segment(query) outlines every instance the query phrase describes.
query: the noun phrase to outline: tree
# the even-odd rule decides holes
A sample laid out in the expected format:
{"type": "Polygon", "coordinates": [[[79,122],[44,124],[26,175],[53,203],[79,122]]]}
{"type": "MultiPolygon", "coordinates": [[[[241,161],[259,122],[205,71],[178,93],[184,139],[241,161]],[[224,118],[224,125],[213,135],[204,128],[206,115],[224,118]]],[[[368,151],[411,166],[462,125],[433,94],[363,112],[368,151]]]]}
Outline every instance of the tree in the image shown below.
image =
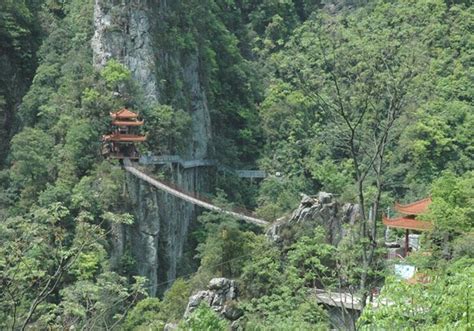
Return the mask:
{"type": "Polygon", "coordinates": [[[458,177],[450,171],[444,173],[432,184],[431,191],[432,203],[429,207],[429,211],[424,215],[418,217],[430,221],[434,223],[434,230],[428,237],[433,256],[441,261],[472,255],[472,232],[474,228],[474,210],[473,206],[474,188],[474,171],[469,171],[458,177]]]}
{"type": "MultiPolygon", "coordinates": [[[[77,284],[71,286],[70,291],[95,291],[93,287],[102,288],[93,280],[106,279],[106,257],[104,246],[106,237],[110,231],[103,230],[103,224],[94,224],[94,219],[91,214],[85,211],[74,217],[69,210],[60,203],[55,203],[46,207],[32,209],[30,218],[22,217],[14,217],[0,223],[0,283],[2,288],[0,309],[2,328],[15,329],[19,327],[23,330],[28,326],[37,325],[40,329],[44,323],[49,324],[48,316],[55,315],[56,306],[51,301],[52,297],[56,297],[61,289],[65,287],[65,279],[73,277],[78,280],[77,284]],[[73,220],[75,225],[75,231],[68,231],[73,220]]],[[[130,222],[129,218],[122,215],[115,215],[115,217],[104,217],[107,221],[124,222],[130,222]]],[[[136,287],[131,293],[139,294],[143,283],[143,279],[137,279],[136,287]]],[[[102,318],[101,314],[109,309],[105,306],[98,316],[102,318]]],[[[119,277],[109,272],[110,277],[119,277]]],[[[121,289],[116,291],[122,295],[121,289]]],[[[118,281],[114,279],[111,284],[118,281]]],[[[127,300],[131,294],[126,296],[127,300]]]]}
{"type": "Polygon", "coordinates": [[[127,282],[127,278],[119,275],[113,272],[104,272],[98,276],[96,282],[88,281],[78,281],[61,290],[61,302],[58,308],[60,322],[56,322],[56,326],[63,328],[69,328],[73,326],[77,326],[87,329],[95,329],[112,330],[122,323],[126,315],[129,311],[141,297],[146,296],[145,283],[145,278],[141,277],[134,277],[136,282],[130,286],[127,282]]]}
{"type": "Polygon", "coordinates": [[[377,306],[371,304],[364,310],[358,323],[361,330],[386,329],[421,329],[426,330],[457,329],[470,330],[474,325],[471,306],[474,299],[474,292],[472,281],[474,274],[473,259],[461,259],[437,275],[430,272],[429,283],[412,284],[390,277],[387,281],[377,301],[377,306]]]}
{"type": "Polygon", "coordinates": [[[270,295],[276,287],[284,282],[283,272],[284,268],[281,262],[281,253],[276,246],[269,242],[267,238],[260,236],[258,236],[254,242],[250,256],[245,262],[241,278],[244,296],[251,298],[254,298],[266,295],[270,295]]]}
{"type": "Polygon", "coordinates": [[[93,164],[97,157],[99,149],[99,140],[98,136],[94,131],[91,124],[88,121],[85,120],[79,121],[69,129],[65,139],[65,144],[62,151],[62,157],[65,163],[71,164],[74,170],[75,170],[73,174],[69,174],[66,172],[63,176],[65,177],[69,175],[80,177],[88,170],[91,169],[93,164]]]}
{"type": "Polygon", "coordinates": [[[133,309],[128,313],[123,325],[125,330],[132,330],[148,328],[156,329],[160,329],[164,327],[164,323],[159,319],[161,308],[161,301],[157,298],[145,298],[137,303],[133,309]]]}
{"type": "Polygon", "coordinates": [[[184,151],[186,146],[186,140],[189,134],[191,126],[191,118],[189,114],[182,110],[175,110],[171,107],[166,105],[158,105],[150,109],[146,109],[143,114],[145,121],[145,130],[148,131],[146,143],[150,151],[152,151],[156,154],[176,154],[184,151]]]}
{"type": "Polygon", "coordinates": [[[370,287],[368,276],[374,264],[377,241],[377,219],[380,209],[380,202],[385,180],[386,158],[399,132],[398,124],[415,101],[412,92],[413,84],[429,62],[429,57],[418,51],[425,48],[424,39],[428,31],[434,34],[445,9],[444,5],[436,1],[413,5],[407,1],[387,4],[382,2],[356,10],[350,14],[340,13],[332,14],[324,13],[309,20],[295,31],[294,37],[287,44],[285,50],[275,55],[273,60],[279,64],[277,76],[312,100],[313,108],[317,113],[314,133],[317,137],[315,147],[322,143],[328,146],[326,152],[331,159],[348,160],[355,185],[355,197],[361,209],[360,236],[362,247],[360,252],[362,265],[365,271],[360,276],[360,287],[364,303],[370,287]],[[375,192],[370,199],[368,193],[372,186],[375,192]]]}
{"type": "Polygon", "coordinates": [[[221,318],[209,307],[205,304],[201,304],[184,322],[180,324],[179,329],[188,330],[224,331],[228,329],[228,322],[221,318]]]}
{"type": "Polygon", "coordinates": [[[336,281],[335,264],[334,258],[336,247],[325,243],[326,239],[323,229],[315,228],[313,237],[304,236],[291,246],[287,256],[288,264],[286,271],[288,274],[288,280],[294,282],[294,287],[303,286],[308,286],[314,288],[328,287],[336,281]]]}
{"type": "Polygon", "coordinates": [[[313,237],[303,236],[289,248],[287,252],[281,250],[264,236],[257,237],[252,248],[251,254],[245,262],[241,279],[243,290],[243,300],[242,307],[245,312],[245,328],[260,330],[310,330],[327,328],[327,316],[308,291],[308,287],[320,287],[322,281],[326,285],[335,280],[332,274],[333,265],[330,260],[335,248],[325,243],[325,238],[320,230],[316,229],[313,237]]]}
{"type": "Polygon", "coordinates": [[[76,247],[70,250],[63,246],[66,233],[57,225],[69,216],[69,211],[59,203],[48,207],[36,210],[30,220],[20,217],[10,218],[0,224],[0,267],[0,273],[2,304],[0,311],[3,315],[2,322],[2,328],[15,329],[19,327],[23,329],[27,326],[39,305],[56,290],[66,272],[74,262],[81,247],[76,247]]]}
{"type": "Polygon", "coordinates": [[[12,160],[12,166],[10,170],[10,174],[13,184],[20,189],[30,203],[36,196],[37,192],[41,191],[49,180],[52,178],[52,170],[54,166],[54,162],[52,162],[52,158],[54,143],[53,137],[40,129],[28,128],[16,135],[12,140],[11,152],[12,160]]]}
{"type": "Polygon", "coordinates": [[[457,176],[450,172],[445,173],[433,183],[431,194],[433,202],[429,207],[429,211],[425,218],[432,220],[438,229],[446,231],[453,231],[457,233],[470,232],[474,230],[474,171],[468,171],[461,176],[457,176]]]}
{"type": "Polygon", "coordinates": [[[38,17],[43,0],[38,1],[20,0],[17,1],[7,0],[0,2],[0,53],[2,54],[0,58],[0,72],[2,72],[0,79],[0,164],[3,165],[9,149],[9,142],[12,136],[16,131],[16,127],[18,123],[16,119],[16,112],[21,99],[26,92],[37,65],[37,59],[36,52],[42,40],[42,35],[38,17]]]}
{"type": "MultiPolygon", "coordinates": [[[[201,260],[199,272],[207,278],[216,277],[222,277],[233,278],[237,277],[241,274],[244,260],[245,257],[249,255],[248,249],[254,239],[255,234],[249,231],[244,231],[240,230],[239,225],[232,217],[220,214],[209,212],[200,217],[200,221],[206,223],[207,237],[203,243],[199,244],[197,249],[199,253],[198,256],[201,260]]],[[[203,281],[208,282],[209,279],[203,281]]]]}
{"type": "Polygon", "coordinates": [[[162,303],[160,316],[162,320],[174,322],[180,320],[184,314],[191,294],[191,290],[189,282],[188,282],[183,279],[179,278],[174,281],[172,285],[164,294],[162,303]]]}

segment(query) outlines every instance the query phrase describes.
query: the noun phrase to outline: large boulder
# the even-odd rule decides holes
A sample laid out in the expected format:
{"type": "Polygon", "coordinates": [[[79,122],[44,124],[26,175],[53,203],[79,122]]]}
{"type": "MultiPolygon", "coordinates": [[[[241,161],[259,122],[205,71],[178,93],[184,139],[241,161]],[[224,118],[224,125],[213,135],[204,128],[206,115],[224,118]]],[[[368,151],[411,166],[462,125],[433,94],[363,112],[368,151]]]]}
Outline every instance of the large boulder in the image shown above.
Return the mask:
{"type": "Polygon", "coordinates": [[[215,311],[228,320],[234,321],[242,316],[242,311],[237,308],[236,301],[238,297],[238,291],[236,283],[234,280],[230,280],[226,278],[214,278],[209,282],[207,290],[200,291],[190,297],[185,313],[184,318],[188,317],[201,303],[205,303],[215,311]]]}
{"type": "Polygon", "coordinates": [[[325,230],[327,242],[332,244],[337,245],[347,233],[347,228],[351,228],[360,218],[360,209],[358,204],[347,203],[342,204],[337,201],[333,194],[320,191],[318,195],[312,196],[302,194],[302,199],[298,208],[294,211],[289,219],[281,219],[275,222],[266,234],[276,242],[283,245],[289,245],[298,239],[301,235],[311,235],[315,227],[321,227],[325,230]]]}

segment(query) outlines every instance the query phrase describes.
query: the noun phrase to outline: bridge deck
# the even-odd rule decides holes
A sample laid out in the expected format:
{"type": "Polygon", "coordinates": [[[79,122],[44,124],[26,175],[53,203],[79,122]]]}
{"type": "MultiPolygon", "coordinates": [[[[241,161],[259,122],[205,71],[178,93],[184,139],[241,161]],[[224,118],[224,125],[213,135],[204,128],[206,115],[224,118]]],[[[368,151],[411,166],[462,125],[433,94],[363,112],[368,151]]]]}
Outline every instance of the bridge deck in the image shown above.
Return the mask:
{"type": "Polygon", "coordinates": [[[358,310],[362,310],[361,299],[359,296],[346,292],[331,292],[321,289],[315,289],[312,293],[316,298],[318,302],[331,306],[338,307],[343,307],[347,309],[358,310]]]}
{"type": "Polygon", "coordinates": [[[179,164],[185,169],[189,168],[209,166],[216,166],[219,170],[228,172],[233,173],[242,178],[265,178],[267,175],[265,171],[261,170],[236,170],[229,167],[220,164],[215,160],[204,159],[188,160],[183,159],[180,155],[163,155],[157,156],[151,155],[149,156],[145,155],[140,157],[139,162],[140,164],[147,165],[156,164],[161,165],[168,164],[172,163],[179,164]]]}

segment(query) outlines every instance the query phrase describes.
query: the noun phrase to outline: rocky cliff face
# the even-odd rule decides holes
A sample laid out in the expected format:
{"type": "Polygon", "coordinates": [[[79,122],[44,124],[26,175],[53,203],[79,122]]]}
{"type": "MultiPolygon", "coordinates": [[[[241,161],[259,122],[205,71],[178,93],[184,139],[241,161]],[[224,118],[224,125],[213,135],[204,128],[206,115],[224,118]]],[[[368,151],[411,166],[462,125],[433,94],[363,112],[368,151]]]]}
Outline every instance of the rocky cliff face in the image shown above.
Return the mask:
{"type": "Polygon", "coordinates": [[[353,226],[360,217],[359,205],[350,203],[340,204],[331,193],[321,192],[315,196],[303,195],[300,204],[288,220],[284,219],[275,222],[269,230],[267,234],[275,241],[283,245],[293,243],[299,236],[306,235],[311,235],[314,228],[319,226],[325,229],[328,242],[336,246],[347,233],[344,225],[353,226]]]}
{"type": "Polygon", "coordinates": [[[206,304],[223,317],[233,322],[238,320],[243,314],[242,310],[237,308],[238,290],[235,280],[231,280],[226,278],[215,278],[210,280],[207,290],[200,291],[190,297],[184,316],[186,319],[202,303],[206,304]]]}
{"type": "Polygon", "coordinates": [[[147,103],[164,102],[168,99],[181,99],[180,107],[188,110],[192,118],[190,138],[186,157],[193,159],[207,158],[210,151],[211,133],[210,117],[206,95],[201,83],[198,52],[180,52],[175,49],[171,50],[162,48],[156,41],[160,39],[159,33],[163,33],[160,24],[169,9],[165,1],[121,0],[96,0],[94,10],[94,35],[92,40],[93,60],[96,68],[102,67],[111,59],[117,59],[128,67],[144,92],[147,103]],[[162,90],[166,79],[180,80],[184,85],[174,92],[174,96],[165,96],[162,90]],[[166,71],[168,77],[161,77],[166,71]]]}
{"type": "MultiPolygon", "coordinates": [[[[167,72],[167,77],[174,77],[184,84],[175,92],[184,102],[178,106],[190,112],[192,119],[190,138],[184,158],[199,159],[207,158],[210,151],[211,133],[210,117],[206,95],[201,83],[199,72],[199,54],[190,52],[181,55],[175,50],[162,49],[156,42],[161,20],[168,9],[166,1],[116,0],[95,0],[94,25],[95,31],[92,43],[94,58],[94,65],[99,68],[112,58],[118,60],[129,67],[135,80],[141,85],[147,104],[165,102],[170,99],[162,89],[162,73],[167,72]]],[[[134,226],[115,229],[115,240],[112,260],[117,262],[127,250],[135,260],[138,273],[147,277],[150,281],[150,294],[155,295],[171,284],[171,280],[175,279],[178,272],[177,268],[186,246],[189,230],[196,218],[197,211],[195,207],[165,193],[157,191],[135,178],[128,176],[127,181],[127,190],[132,202],[135,221],[134,226]]],[[[205,191],[209,189],[208,170],[204,168],[186,169],[172,168],[173,179],[176,184],[188,191],[205,191]]]]}
{"type": "Polygon", "coordinates": [[[150,21],[147,14],[150,10],[148,2],[137,0],[114,1],[112,0],[96,0],[94,10],[94,35],[92,41],[92,46],[94,58],[93,60],[96,68],[100,68],[106,64],[109,59],[118,59],[132,71],[133,76],[140,84],[145,93],[145,97],[150,101],[158,101],[159,95],[156,72],[156,62],[152,40],[152,31],[150,21]]]}
{"type": "Polygon", "coordinates": [[[28,80],[24,77],[16,64],[10,59],[8,55],[2,53],[0,48],[0,71],[2,74],[0,78],[0,168],[1,168],[9,150],[9,142],[12,134],[15,115],[16,110],[20,102],[21,98],[26,92],[28,85],[28,80]]]}
{"type": "Polygon", "coordinates": [[[26,60],[21,58],[22,52],[26,53],[24,49],[14,50],[6,41],[4,45],[0,45],[0,136],[0,170],[4,164],[9,150],[10,139],[18,128],[19,123],[16,123],[17,111],[23,97],[27,92],[32,80],[36,66],[35,54],[37,46],[32,43],[30,46],[30,51],[26,54],[31,54],[32,59],[26,60]],[[31,63],[27,65],[23,62],[30,61],[31,63]]]}

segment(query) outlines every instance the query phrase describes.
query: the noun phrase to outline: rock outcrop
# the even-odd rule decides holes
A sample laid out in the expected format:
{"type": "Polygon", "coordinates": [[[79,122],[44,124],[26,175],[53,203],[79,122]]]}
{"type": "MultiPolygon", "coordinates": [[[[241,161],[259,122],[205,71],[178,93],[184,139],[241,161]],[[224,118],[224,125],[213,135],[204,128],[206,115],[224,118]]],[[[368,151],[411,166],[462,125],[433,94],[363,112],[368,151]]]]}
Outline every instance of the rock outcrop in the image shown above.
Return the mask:
{"type": "Polygon", "coordinates": [[[236,301],[238,297],[238,290],[235,281],[224,278],[213,278],[209,283],[208,290],[200,291],[192,296],[190,297],[184,317],[188,317],[201,303],[205,303],[223,317],[231,321],[235,321],[243,315],[242,311],[236,307],[236,301]]]}
{"type": "Polygon", "coordinates": [[[289,219],[282,219],[274,223],[267,233],[275,242],[283,244],[294,242],[300,235],[311,235],[314,228],[319,226],[325,229],[328,243],[337,245],[346,234],[345,225],[354,225],[360,217],[359,205],[350,203],[340,204],[331,193],[321,192],[315,196],[302,195],[301,203],[289,219]]]}
{"type": "Polygon", "coordinates": [[[151,23],[148,16],[149,10],[147,2],[136,0],[123,1],[120,4],[110,0],[96,0],[94,10],[94,35],[92,41],[94,64],[96,68],[102,67],[111,59],[119,60],[131,70],[133,76],[140,84],[148,101],[158,101],[159,95],[156,71],[156,61],[152,41],[153,37],[151,27],[151,23]]]}
{"type": "MultiPolygon", "coordinates": [[[[165,20],[171,10],[166,1],[155,2],[136,0],[95,0],[94,9],[94,35],[92,41],[93,57],[95,68],[100,69],[111,59],[117,60],[129,68],[135,81],[140,86],[148,106],[159,103],[168,103],[176,108],[188,111],[192,119],[188,143],[183,157],[191,159],[204,159],[209,157],[211,141],[211,125],[207,98],[200,74],[200,56],[198,51],[180,51],[175,47],[160,42],[167,30],[163,27],[167,24],[165,20]]],[[[179,274],[178,265],[187,263],[182,261],[183,251],[187,250],[189,229],[193,224],[199,211],[196,207],[167,194],[155,190],[139,180],[129,176],[126,181],[127,191],[131,201],[135,221],[132,226],[115,226],[112,254],[112,263],[116,265],[125,255],[133,257],[137,273],[149,279],[149,293],[153,296],[163,292],[179,274]]],[[[204,167],[187,169],[172,167],[172,180],[178,186],[190,192],[209,192],[209,169],[204,167]]]]}

